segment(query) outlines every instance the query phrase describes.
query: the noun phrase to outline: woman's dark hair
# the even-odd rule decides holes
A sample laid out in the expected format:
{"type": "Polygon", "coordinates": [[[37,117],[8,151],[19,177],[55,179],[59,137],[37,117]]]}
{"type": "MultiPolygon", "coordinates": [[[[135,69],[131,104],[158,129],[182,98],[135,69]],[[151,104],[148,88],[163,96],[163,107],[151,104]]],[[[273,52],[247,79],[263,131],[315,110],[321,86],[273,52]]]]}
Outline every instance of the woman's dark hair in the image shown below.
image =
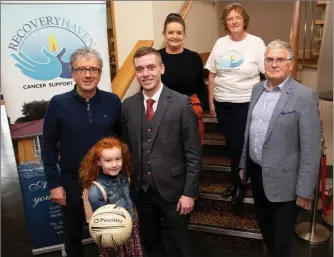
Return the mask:
{"type": "Polygon", "coordinates": [[[174,22],[178,23],[183,26],[183,31],[185,34],[186,27],[184,19],[177,13],[170,13],[166,18],[164,24],[163,34],[164,33],[166,32],[167,25],[174,22]]]}

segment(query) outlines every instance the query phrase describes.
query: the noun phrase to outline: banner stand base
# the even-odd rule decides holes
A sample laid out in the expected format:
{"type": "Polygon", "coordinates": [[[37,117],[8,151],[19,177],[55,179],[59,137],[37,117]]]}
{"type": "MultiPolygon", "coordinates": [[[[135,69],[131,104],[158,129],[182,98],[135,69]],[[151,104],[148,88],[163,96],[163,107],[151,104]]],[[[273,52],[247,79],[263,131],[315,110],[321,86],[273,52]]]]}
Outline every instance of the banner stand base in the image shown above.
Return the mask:
{"type": "MultiPolygon", "coordinates": [[[[62,254],[62,257],[66,257],[67,256],[65,251],[64,244],[60,244],[58,245],[54,245],[52,246],[35,249],[32,250],[33,255],[38,255],[50,252],[57,251],[61,250],[62,254]]],[[[90,244],[95,242],[90,238],[88,239],[86,239],[82,240],[82,244],[85,245],[90,244]]]]}
{"type": "Polygon", "coordinates": [[[309,222],[306,222],[298,224],[295,230],[296,234],[303,240],[307,241],[311,244],[319,244],[323,243],[328,240],[330,236],[330,232],[327,228],[320,224],[314,224],[314,230],[310,229],[310,224],[309,222]]]}

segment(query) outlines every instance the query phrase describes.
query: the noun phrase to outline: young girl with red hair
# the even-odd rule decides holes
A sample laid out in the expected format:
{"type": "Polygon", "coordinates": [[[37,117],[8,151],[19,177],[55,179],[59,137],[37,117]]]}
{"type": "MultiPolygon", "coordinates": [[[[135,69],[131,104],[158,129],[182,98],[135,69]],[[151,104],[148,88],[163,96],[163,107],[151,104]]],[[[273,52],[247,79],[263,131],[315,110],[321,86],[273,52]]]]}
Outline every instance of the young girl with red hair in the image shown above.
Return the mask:
{"type": "Polygon", "coordinates": [[[132,170],[129,151],[127,145],[123,143],[117,138],[108,137],[101,140],[93,146],[83,159],[80,168],[80,178],[84,191],[85,192],[93,212],[100,207],[107,204],[114,204],[125,208],[129,213],[132,218],[133,224],[133,231],[128,241],[123,245],[119,247],[110,249],[100,249],[101,255],[103,257],[113,256],[122,257],[139,257],[143,256],[139,237],[138,222],[133,204],[130,198],[129,191],[129,180],[132,170]],[[92,182],[97,181],[103,188],[107,196],[106,202],[100,187],[92,182]]]}

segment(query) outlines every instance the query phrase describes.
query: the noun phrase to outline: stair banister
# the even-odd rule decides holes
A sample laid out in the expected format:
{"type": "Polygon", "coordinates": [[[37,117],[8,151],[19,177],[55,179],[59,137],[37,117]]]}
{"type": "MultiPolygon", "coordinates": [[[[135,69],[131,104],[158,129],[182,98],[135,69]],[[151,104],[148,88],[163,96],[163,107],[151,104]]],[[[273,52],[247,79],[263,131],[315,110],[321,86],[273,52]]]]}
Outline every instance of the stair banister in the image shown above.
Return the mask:
{"type": "MultiPolygon", "coordinates": [[[[129,54],[122,66],[117,71],[117,73],[115,77],[112,82],[112,92],[113,92],[119,96],[122,101],[131,84],[134,79],[134,71],[132,63],[133,54],[134,54],[136,50],[143,46],[153,46],[153,40],[139,40],[135,45],[129,54]]],[[[186,1],[183,6],[180,12],[181,17],[184,19],[188,13],[194,1],[186,1]]],[[[111,0],[110,4],[111,10],[111,14],[114,15],[113,8],[114,10],[112,1],[111,0]]],[[[118,65],[118,60],[116,62],[118,65]]],[[[117,55],[117,51],[116,53],[116,57],[117,55]]],[[[113,25],[115,28],[114,24],[113,25]]],[[[115,50],[117,49],[116,47],[115,50]]]]}
{"type": "Polygon", "coordinates": [[[299,27],[300,22],[301,2],[299,1],[294,1],[293,4],[292,22],[291,26],[290,35],[290,44],[292,47],[294,52],[295,58],[293,65],[293,66],[290,76],[295,79],[296,78],[297,70],[298,50],[299,27]]]}

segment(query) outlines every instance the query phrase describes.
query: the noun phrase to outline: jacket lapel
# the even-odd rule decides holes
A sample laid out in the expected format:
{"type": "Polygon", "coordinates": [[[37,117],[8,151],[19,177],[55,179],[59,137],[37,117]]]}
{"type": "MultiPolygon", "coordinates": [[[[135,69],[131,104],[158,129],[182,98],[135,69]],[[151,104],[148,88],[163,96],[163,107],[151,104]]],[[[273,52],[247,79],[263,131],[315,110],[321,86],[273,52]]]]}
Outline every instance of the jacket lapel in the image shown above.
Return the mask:
{"type": "Polygon", "coordinates": [[[280,115],[284,107],[293,93],[292,89],[293,89],[291,82],[291,80],[290,80],[288,81],[287,81],[281,93],[281,95],[276,105],[271,118],[266,135],[264,142],[265,143],[269,137],[274,128],[278,118],[280,115]]]}
{"type": "Polygon", "coordinates": [[[142,123],[142,117],[143,107],[144,109],[143,103],[144,99],[142,93],[140,93],[137,95],[136,102],[137,100],[136,107],[134,110],[134,119],[135,123],[133,123],[137,125],[136,133],[138,153],[140,153],[139,156],[141,156],[141,147],[142,141],[141,143],[142,123]]]}
{"type": "Polygon", "coordinates": [[[172,100],[171,97],[171,91],[165,86],[164,85],[159,99],[157,108],[152,120],[152,141],[151,148],[153,145],[158,131],[163,118],[172,100]]]}

